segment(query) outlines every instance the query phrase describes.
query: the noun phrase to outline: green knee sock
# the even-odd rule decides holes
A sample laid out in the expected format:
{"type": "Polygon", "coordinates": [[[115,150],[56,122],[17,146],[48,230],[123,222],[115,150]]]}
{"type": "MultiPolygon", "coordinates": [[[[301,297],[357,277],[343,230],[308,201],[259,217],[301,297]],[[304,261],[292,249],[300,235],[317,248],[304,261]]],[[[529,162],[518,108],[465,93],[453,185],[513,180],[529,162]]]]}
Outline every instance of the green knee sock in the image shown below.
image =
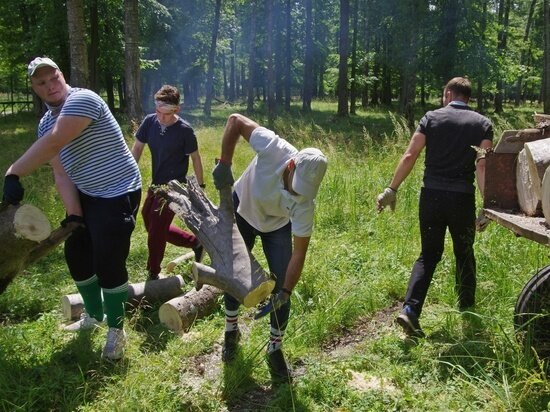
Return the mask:
{"type": "Polygon", "coordinates": [[[122,285],[115,288],[109,289],[103,288],[103,293],[105,309],[107,316],[107,322],[109,327],[112,327],[122,329],[124,320],[125,310],[125,305],[128,299],[128,284],[127,282],[122,285]]]}
{"type": "Polygon", "coordinates": [[[83,299],[85,310],[89,315],[99,321],[103,321],[104,315],[101,294],[101,289],[98,283],[98,279],[96,275],[93,275],[92,277],[83,281],[75,281],[78,290],[83,299]]]}

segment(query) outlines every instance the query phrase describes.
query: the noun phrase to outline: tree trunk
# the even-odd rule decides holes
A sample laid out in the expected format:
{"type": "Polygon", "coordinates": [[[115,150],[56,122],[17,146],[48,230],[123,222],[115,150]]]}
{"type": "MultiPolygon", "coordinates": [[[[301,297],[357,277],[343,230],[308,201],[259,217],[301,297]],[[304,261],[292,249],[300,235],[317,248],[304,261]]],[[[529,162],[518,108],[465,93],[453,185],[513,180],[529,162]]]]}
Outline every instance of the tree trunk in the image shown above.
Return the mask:
{"type": "Polygon", "coordinates": [[[275,77],[273,59],[273,24],[274,20],[273,9],[273,0],[267,0],[267,42],[266,49],[267,77],[266,81],[267,85],[267,96],[268,118],[268,123],[269,127],[273,128],[273,123],[276,116],[276,106],[274,93],[275,81],[275,77]]]}
{"type": "Polygon", "coordinates": [[[544,17],[543,31],[544,35],[544,56],[543,79],[543,101],[544,113],[550,114],[550,0],[543,0],[544,17]]]}
{"type": "Polygon", "coordinates": [[[209,200],[198,186],[196,179],[192,176],[185,187],[175,181],[169,182],[168,189],[159,189],[158,193],[168,201],[168,205],[173,212],[185,221],[186,225],[195,235],[208,253],[212,262],[210,267],[194,261],[192,273],[198,290],[205,284],[214,286],[227,292],[247,307],[255,306],[269,296],[276,282],[262,268],[254,257],[248,250],[235,223],[231,193],[231,187],[220,191],[220,207],[216,208],[209,200]]]}
{"type": "Polygon", "coordinates": [[[99,48],[99,17],[97,0],[90,0],[90,6],[89,4],[90,12],[90,50],[88,58],[89,66],[89,85],[90,89],[99,92],[98,70],[99,48]]]}
{"type": "Polygon", "coordinates": [[[518,154],[516,166],[516,186],[518,198],[518,203],[521,209],[526,215],[531,216],[537,215],[537,212],[540,207],[540,202],[537,196],[530,176],[528,159],[524,148],[518,154]]]}
{"type": "Polygon", "coordinates": [[[59,228],[52,232],[50,225],[45,215],[37,208],[31,205],[25,204],[20,206],[4,205],[0,206],[0,295],[17,275],[28,266],[51,252],[56,246],[64,241],[75,228],[75,224],[70,224],[65,228],[59,228]]]}
{"type": "Polygon", "coordinates": [[[230,56],[230,67],[229,82],[228,99],[230,102],[234,102],[236,98],[236,88],[239,88],[236,85],[236,68],[235,63],[236,51],[235,40],[231,37],[230,44],[231,53],[230,56]]]}
{"type": "MultiPolygon", "coordinates": [[[[500,55],[506,54],[508,26],[509,20],[510,0],[500,0],[499,2],[498,21],[500,27],[498,35],[497,50],[500,55]]],[[[503,76],[497,76],[495,99],[495,113],[503,113],[503,99],[504,101],[503,91],[504,87],[503,76]]]]}
{"type": "Polygon", "coordinates": [[[256,16],[257,8],[255,0],[250,1],[250,16],[249,20],[250,28],[250,41],[249,52],[248,73],[249,79],[248,79],[247,102],[247,107],[246,112],[250,114],[253,112],[254,106],[254,86],[256,74],[256,16]]]}
{"type": "Polygon", "coordinates": [[[339,47],[338,90],[338,104],[337,115],[345,117],[349,115],[348,102],[348,61],[347,63],[349,52],[349,0],[340,0],[340,28],[339,47]]]}
{"type": "Polygon", "coordinates": [[[286,48],[285,81],[285,111],[288,112],[290,111],[291,96],[292,70],[292,27],[291,0],[286,0],[286,48]]]}
{"type": "Polygon", "coordinates": [[[529,166],[529,172],[534,189],[538,199],[541,199],[541,183],[546,169],[550,164],[550,138],[539,140],[530,142],[526,142],[524,146],[526,153],[529,166]]]}
{"type": "Polygon", "coordinates": [[[357,85],[357,77],[356,73],[357,69],[357,47],[359,11],[359,0],[354,0],[353,27],[352,43],[351,72],[350,99],[350,113],[355,115],[356,111],[357,85]]]}
{"type": "Polygon", "coordinates": [[[305,48],[304,65],[303,82],[302,111],[307,113],[311,111],[311,104],[314,84],[313,61],[313,46],[314,48],[313,39],[313,19],[312,0],[305,0],[304,8],[305,10],[305,48]]]}
{"type": "MultiPolygon", "coordinates": [[[[161,302],[165,302],[182,294],[182,287],[186,284],[181,276],[172,276],[133,284],[129,284],[127,307],[133,307],[146,306],[161,302]]],[[[75,320],[79,318],[84,309],[83,299],[79,293],[64,295],[61,299],[63,317],[67,320],[75,320]]]]}
{"type": "Polygon", "coordinates": [[[208,285],[199,290],[191,290],[182,296],[176,297],[165,303],[159,309],[159,318],[160,322],[173,331],[180,333],[186,331],[191,327],[195,320],[205,317],[215,312],[218,307],[218,298],[222,295],[222,291],[212,286],[208,285]]]}
{"type": "Polygon", "coordinates": [[[125,100],[124,98],[126,113],[128,116],[129,120],[139,121],[143,115],[140,93],[140,68],[139,45],[139,27],[138,4],[138,0],[124,0],[125,8],[124,18],[125,52],[125,100]]]}
{"type": "Polygon", "coordinates": [[[205,116],[210,117],[211,113],[211,105],[214,92],[213,82],[214,78],[214,70],[216,51],[216,46],[219,28],[221,4],[221,0],[216,0],[215,7],[215,12],[212,30],[210,48],[208,56],[208,65],[205,90],[206,94],[204,107],[203,112],[205,116]]]}
{"type": "Polygon", "coordinates": [[[82,0],[66,0],[67,13],[70,55],[70,84],[75,87],[89,88],[88,73],[88,61],[87,46],[85,38],[86,35],[85,30],[86,26],[84,18],[84,4],[82,0]]]}
{"type": "MultiPolygon", "coordinates": [[[[523,47],[521,51],[520,60],[520,66],[524,66],[527,58],[527,47],[531,26],[533,21],[533,17],[537,0],[531,0],[523,39],[523,47]]],[[[522,84],[523,76],[521,72],[518,74],[518,78],[516,82],[516,87],[515,106],[519,106],[521,102],[522,94],[522,84]]]]}

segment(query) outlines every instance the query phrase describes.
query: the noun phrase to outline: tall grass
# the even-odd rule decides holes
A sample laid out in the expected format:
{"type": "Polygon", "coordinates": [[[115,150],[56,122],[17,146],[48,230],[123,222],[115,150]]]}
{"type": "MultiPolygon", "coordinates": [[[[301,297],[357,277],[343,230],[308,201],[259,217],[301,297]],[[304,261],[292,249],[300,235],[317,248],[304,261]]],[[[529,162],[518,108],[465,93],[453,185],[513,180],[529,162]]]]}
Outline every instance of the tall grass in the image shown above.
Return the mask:
{"type": "MultiPolygon", "coordinates": [[[[317,201],[315,228],[304,272],[293,296],[292,316],[285,337],[285,353],[299,374],[294,385],[271,389],[263,354],[269,331],[267,321],[252,321],[254,309],[242,309],[240,323],[245,336],[237,362],[224,367],[219,355],[224,323],[222,308],[207,319],[197,321],[189,333],[179,337],[158,324],[158,307],[144,308],[128,314],[129,346],[125,360],[113,365],[99,361],[106,331],[67,337],[60,329],[60,295],[75,291],[59,250],[18,277],[0,299],[0,408],[4,410],[186,410],[199,411],[238,410],[369,411],[392,410],[518,410],[539,411],[547,409],[550,393],[544,362],[536,362],[515,340],[512,323],[513,307],[521,287],[539,268],[548,264],[547,248],[521,238],[494,224],[477,238],[478,302],[476,313],[465,317],[456,310],[452,248],[449,238],[429,292],[422,324],[429,337],[412,343],[391,322],[406,290],[410,269],[419,252],[417,205],[422,173],[422,158],[400,190],[396,212],[375,213],[375,197],[388,183],[412,132],[402,118],[386,110],[366,111],[348,119],[334,118],[334,103],[317,103],[311,116],[302,114],[296,109],[275,121],[274,129],[298,147],[317,146],[327,153],[330,164],[317,201]],[[355,330],[362,331],[345,351],[337,353],[327,349],[340,337],[355,330]]],[[[215,111],[213,120],[203,119],[197,110],[184,113],[196,129],[207,179],[207,195],[217,202],[210,176],[214,158],[218,157],[225,118],[232,111],[242,111],[243,107],[227,107],[215,111]]],[[[45,167],[24,181],[28,201],[42,208],[54,224],[62,218],[63,211],[53,189],[50,171],[45,167]]],[[[0,157],[0,166],[6,168],[34,139],[34,119],[17,115],[0,129],[0,139],[9,143],[0,157]]],[[[139,218],[128,263],[131,281],[144,281],[147,254],[145,230],[139,218]]],[[[493,117],[497,138],[504,129],[529,127],[532,123],[531,112],[515,110],[511,116],[493,117]]],[[[239,143],[233,168],[237,177],[254,155],[245,142],[239,143]]],[[[150,160],[147,152],[140,164],[146,185],[150,180],[150,160]]],[[[182,253],[178,248],[168,246],[166,261],[182,253]]],[[[253,252],[265,264],[259,244],[253,252]]],[[[253,117],[262,123],[266,121],[260,113],[253,117]]]]}

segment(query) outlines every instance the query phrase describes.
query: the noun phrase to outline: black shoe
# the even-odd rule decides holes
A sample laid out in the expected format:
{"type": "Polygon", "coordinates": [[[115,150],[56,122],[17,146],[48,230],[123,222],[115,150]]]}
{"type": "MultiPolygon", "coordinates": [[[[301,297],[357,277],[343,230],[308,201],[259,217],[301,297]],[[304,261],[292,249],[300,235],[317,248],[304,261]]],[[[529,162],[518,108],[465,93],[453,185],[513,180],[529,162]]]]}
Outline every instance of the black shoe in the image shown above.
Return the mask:
{"type": "Polygon", "coordinates": [[[224,338],[224,342],[222,350],[222,361],[227,363],[235,359],[237,353],[238,345],[241,335],[240,331],[238,329],[234,331],[225,332],[224,338]]]}
{"type": "Polygon", "coordinates": [[[404,331],[409,337],[420,338],[426,337],[420,326],[417,315],[414,311],[410,306],[406,305],[400,313],[396,319],[396,323],[402,327],[404,331]]]}
{"type": "Polygon", "coordinates": [[[152,272],[149,272],[148,276],[148,280],[158,280],[159,278],[159,274],[156,274],[152,272]]]}
{"type": "Polygon", "coordinates": [[[201,262],[204,256],[204,247],[201,245],[199,245],[192,249],[195,255],[195,261],[197,262],[201,262]]]}
{"type": "Polygon", "coordinates": [[[277,384],[292,383],[292,376],[287,366],[282,350],[279,349],[267,354],[267,361],[271,378],[273,384],[277,384]]]}

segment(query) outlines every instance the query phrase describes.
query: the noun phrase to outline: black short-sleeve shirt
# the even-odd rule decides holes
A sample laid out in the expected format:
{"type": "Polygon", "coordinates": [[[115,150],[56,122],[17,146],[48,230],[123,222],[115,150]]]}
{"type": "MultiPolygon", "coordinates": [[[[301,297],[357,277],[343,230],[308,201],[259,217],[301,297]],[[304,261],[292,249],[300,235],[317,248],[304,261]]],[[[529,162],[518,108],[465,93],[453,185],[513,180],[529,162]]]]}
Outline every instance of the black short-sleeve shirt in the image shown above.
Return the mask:
{"type": "Polygon", "coordinates": [[[476,192],[474,186],[476,150],[471,146],[480,146],[481,141],[486,139],[493,140],[493,134],[492,125],[490,120],[469,108],[468,106],[451,103],[445,107],[434,111],[427,112],[421,120],[416,131],[422,133],[426,136],[426,147],[424,181],[424,187],[432,189],[472,193],[476,192]]]}

